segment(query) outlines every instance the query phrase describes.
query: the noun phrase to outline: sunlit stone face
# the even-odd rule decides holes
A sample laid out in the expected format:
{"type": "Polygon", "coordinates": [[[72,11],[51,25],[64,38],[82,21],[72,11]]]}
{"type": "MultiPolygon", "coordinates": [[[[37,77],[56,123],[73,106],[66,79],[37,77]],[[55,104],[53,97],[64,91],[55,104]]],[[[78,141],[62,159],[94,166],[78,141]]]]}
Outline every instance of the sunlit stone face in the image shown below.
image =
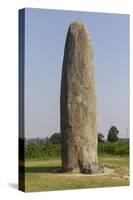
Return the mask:
{"type": "Polygon", "coordinates": [[[93,57],[92,46],[89,34],[85,25],[79,22],[75,22],[70,24],[67,36],[65,47],[63,66],[62,72],[61,91],[61,121],[62,143],[62,166],[65,172],[66,171],[86,173],[95,173],[99,171],[100,167],[98,163],[97,154],[97,124],[96,101],[95,86],[93,68],[93,57]]]}

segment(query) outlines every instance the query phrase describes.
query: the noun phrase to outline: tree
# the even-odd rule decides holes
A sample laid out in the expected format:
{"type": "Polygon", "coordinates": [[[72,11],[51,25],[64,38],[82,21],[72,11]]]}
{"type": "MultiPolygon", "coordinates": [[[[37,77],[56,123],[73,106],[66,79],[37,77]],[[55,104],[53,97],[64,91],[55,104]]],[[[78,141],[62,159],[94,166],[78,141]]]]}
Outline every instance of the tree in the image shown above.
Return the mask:
{"type": "Polygon", "coordinates": [[[108,134],[107,139],[109,142],[117,142],[119,140],[118,135],[119,131],[118,130],[115,126],[112,126],[109,130],[108,134]]]}
{"type": "Polygon", "coordinates": [[[49,137],[47,137],[44,139],[44,143],[47,144],[51,144],[51,141],[49,137]]]}
{"type": "Polygon", "coordinates": [[[98,133],[98,143],[103,143],[104,141],[104,135],[102,133],[98,133]]]}
{"type": "Polygon", "coordinates": [[[51,144],[61,144],[61,133],[55,133],[50,137],[50,141],[53,143],[51,144]]]}

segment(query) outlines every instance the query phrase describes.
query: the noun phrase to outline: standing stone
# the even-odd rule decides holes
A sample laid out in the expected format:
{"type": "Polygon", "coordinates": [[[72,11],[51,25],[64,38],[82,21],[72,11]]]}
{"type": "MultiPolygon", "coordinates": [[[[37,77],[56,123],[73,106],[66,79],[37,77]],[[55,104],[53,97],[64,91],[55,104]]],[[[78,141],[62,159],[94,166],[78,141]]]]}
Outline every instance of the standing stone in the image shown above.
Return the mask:
{"type": "Polygon", "coordinates": [[[61,122],[62,144],[62,167],[65,172],[69,171],[75,173],[95,173],[99,171],[100,167],[98,163],[97,152],[97,124],[96,103],[95,84],[94,80],[93,63],[93,57],[91,40],[85,25],[79,22],[75,22],[70,24],[67,36],[65,47],[63,66],[62,72],[61,91],[61,122]]]}

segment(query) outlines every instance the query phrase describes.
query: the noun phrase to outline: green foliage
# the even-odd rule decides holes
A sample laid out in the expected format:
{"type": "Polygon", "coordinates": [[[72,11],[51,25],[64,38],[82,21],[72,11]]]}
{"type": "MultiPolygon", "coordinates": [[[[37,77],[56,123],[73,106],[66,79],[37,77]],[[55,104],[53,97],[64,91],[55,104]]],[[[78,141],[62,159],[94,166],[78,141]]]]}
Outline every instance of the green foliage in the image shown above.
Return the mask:
{"type": "Polygon", "coordinates": [[[98,133],[98,143],[103,143],[104,141],[104,135],[102,133],[98,133]]]}
{"type": "Polygon", "coordinates": [[[50,138],[51,143],[54,144],[61,144],[61,133],[54,133],[50,138]]]}
{"type": "MultiPolygon", "coordinates": [[[[58,158],[61,157],[61,145],[59,144],[26,144],[25,147],[25,158],[28,159],[41,159],[45,160],[54,158],[58,158]]],[[[126,142],[118,142],[114,143],[110,142],[106,142],[102,143],[99,143],[98,146],[98,153],[101,154],[119,155],[121,156],[124,155],[129,155],[129,144],[126,142]]]]}
{"type": "Polygon", "coordinates": [[[119,131],[118,130],[115,126],[112,126],[109,130],[108,136],[107,139],[109,142],[117,142],[119,140],[118,135],[119,131]]]}
{"type": "Polygon", "coordinates": [[[25,137],[25,144],[61,144],[61,133],[54,133],[51,137],[41,138],[30,138],[26,139],[25,137]]]}
{"type": "Polygon", "coordinates": [[[26,144],[25,147],[25,158],[28,159],[43,159],[45,160],[51,158],[56,158],[60,157],[61,153],[61,146],[56,144],[26,144]]]}
{"type": "Polygon", "coordinates": [[[114,143],[110,142],[106,142],[104,143],[99,143],[98,146],[98,153],[107,154],[118,155],[122,155],[120,156],[125,155],[129,155],[129,144],[125,142],[116,142],[114,143]]]}
{"type": "Polygon", "coordinates": [[[47,138],[32,138],[26,139],[25,137],[25,144],[51,144],[52,143],[49,137],[45,137],[47,138]]]}

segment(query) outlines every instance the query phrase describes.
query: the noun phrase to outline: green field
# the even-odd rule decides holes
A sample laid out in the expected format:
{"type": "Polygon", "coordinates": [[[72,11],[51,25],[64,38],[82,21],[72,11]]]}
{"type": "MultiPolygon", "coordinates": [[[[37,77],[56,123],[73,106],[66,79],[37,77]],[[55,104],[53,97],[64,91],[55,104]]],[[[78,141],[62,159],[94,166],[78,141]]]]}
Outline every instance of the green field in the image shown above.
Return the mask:
{"type": "Polygon", "coordinates": [[[99,159],[101,163],[103,163],[105,167],[106,167],[110,168],[114,170],[112,174],[99,176],[101,175],[90,176],[84,175],[80,176],[74,175],[72,175],[65,173],[53,173],[53,171],[57,169],[57,172],[59,168],[60,170],[61,164],[61,160],[59,159],[47,160],[26,160],[25,166],[25,184],[26,192],[40,191],[57,190],[71,189],[90,188],[102,187],[117,186],[125,186],[129,185],[129,160],[128,156],[122,156],[124,157],[117,156],[101,155],[99,159]]]}

